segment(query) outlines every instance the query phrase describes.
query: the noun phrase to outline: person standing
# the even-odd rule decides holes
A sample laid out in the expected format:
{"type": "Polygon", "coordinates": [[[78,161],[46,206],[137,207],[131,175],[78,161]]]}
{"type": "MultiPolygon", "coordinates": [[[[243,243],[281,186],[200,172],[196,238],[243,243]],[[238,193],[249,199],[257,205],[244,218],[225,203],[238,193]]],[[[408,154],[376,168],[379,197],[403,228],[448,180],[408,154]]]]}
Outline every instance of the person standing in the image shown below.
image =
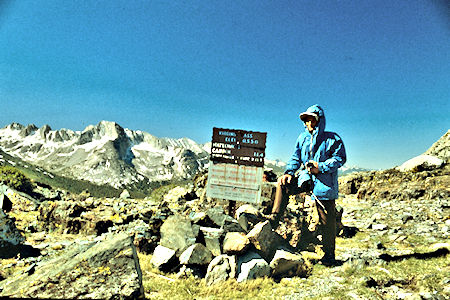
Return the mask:
{"type": "Polygon", "coordinates": [[[311,198],[315,200],[319,216],[319,227],[322,232],[322,240],[324,255],[322,259],[323,264],[333,264],[335,260],[336,214],[335,201],[338,197],[338,170],[346,161],[346,152],[342,139],[334,132],[325,131],[326,120],[323,109],[318,105],[313,105],[300,115],[300,119],[304,122],[305,131],[300,134],[297,140],[294,153],[288,163],[284,174],[278,180],[277,189],[274,204],[272,208],[271,223],[276,228],[288,204],[289,196],[304,192],[311,192],[311,198]]]}

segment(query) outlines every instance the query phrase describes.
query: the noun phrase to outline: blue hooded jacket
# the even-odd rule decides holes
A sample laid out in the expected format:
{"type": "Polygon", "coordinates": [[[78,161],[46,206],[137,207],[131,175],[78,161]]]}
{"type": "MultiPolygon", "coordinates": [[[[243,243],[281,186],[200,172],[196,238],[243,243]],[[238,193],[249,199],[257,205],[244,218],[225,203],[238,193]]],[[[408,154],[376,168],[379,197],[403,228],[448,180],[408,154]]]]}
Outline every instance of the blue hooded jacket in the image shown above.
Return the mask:
{"type": "MultiPolygon", "coordinates": [[[[326,122],[323,109],[317,105],[313,105],[305,111],[319,115],[319,122],[312,134],[305,128],[305,132],[300,134],[297,140],[295,150],[287,165],[285,174],[294,175],[297,170],[311,160],[318,162],[319,173],[311,175],[314,185],[313,193],[319,200],[332,200],[338,198],[338,168],[342,166],[346,161],[346,154],[344,145],[342,140],[336,133],[325,131],[325,126],[326,122]]],[[[310,176],[304,169],[299,179],[299,186],[304,176],[310,176]]]]}

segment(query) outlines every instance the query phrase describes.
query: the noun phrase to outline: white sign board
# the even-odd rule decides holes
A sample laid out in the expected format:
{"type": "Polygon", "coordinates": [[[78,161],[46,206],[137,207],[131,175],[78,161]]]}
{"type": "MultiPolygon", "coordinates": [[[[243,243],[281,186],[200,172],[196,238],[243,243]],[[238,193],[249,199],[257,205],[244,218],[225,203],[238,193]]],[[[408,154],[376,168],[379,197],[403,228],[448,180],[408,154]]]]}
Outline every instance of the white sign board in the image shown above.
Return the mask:
{"type": "Polygon", "coordinates": [[[227,200],[240,201],[256,204],[260,204],[261,200],[261,188],[263,176],[263,167],[249,166],[224,163],[215,163],[211,162],[209,168],[207,190],[207,196],[213,198],[218,198],[227,200]]]}

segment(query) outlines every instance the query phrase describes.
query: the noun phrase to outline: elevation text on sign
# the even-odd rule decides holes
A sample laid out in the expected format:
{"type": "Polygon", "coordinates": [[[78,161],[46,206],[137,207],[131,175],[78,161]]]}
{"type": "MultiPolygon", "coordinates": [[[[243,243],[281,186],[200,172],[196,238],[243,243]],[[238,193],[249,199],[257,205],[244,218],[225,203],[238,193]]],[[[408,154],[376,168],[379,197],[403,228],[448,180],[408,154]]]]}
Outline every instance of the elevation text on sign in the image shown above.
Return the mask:
{"type": "Polygon", "coordinates": [[[264,163],[266,139],[267,133],[248,131],[231,129],[213,128],[213,132],[211,152],[211,161],[216,162],[252,166],[263,167],[264,163]]]}

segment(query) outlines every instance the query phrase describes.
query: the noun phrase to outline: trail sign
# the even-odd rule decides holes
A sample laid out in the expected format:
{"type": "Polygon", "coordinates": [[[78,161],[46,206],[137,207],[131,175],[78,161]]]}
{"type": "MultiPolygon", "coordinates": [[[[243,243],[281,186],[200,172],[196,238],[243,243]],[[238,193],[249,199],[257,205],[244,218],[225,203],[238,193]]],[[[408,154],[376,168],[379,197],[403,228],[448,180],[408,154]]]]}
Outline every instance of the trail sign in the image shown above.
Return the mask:
{"type": "Polygon", "coordinates": [[[213,132],[211,154],[211,161],[216,162],[263,167],[264,163],[266,140],[267,133],[231,129],[213,128],[213,132]]]}
{"type": "Polygon", "coordinates": [[[211,162],[209,167],[207,193],[207,197],[217,198],[234,201],[241,201],[259,204],[261,200],[261,186],[262,182],[266,140],[267,133],[231,129],[213,128],[213,133],[211,151],[211,162]]]}

